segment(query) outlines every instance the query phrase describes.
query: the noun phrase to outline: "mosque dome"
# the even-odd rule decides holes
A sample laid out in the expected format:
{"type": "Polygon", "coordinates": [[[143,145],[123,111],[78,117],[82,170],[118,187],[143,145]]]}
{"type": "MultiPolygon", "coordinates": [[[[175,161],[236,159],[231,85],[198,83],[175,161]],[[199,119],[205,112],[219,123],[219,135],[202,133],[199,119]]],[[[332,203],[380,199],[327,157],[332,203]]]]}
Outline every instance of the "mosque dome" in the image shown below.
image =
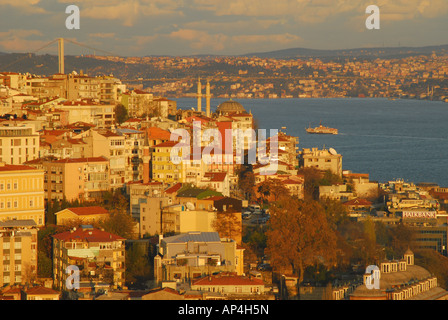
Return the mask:
{"type": "Polygon", "coordinates": [[[235,101],[231,100],[229,100],[220,104],[217,108],[217,112],[222,114],[222,113],[226,114],[235,113],[241,113],[246,112],[246,111],[243,106],[239,103],[235,101]]]}

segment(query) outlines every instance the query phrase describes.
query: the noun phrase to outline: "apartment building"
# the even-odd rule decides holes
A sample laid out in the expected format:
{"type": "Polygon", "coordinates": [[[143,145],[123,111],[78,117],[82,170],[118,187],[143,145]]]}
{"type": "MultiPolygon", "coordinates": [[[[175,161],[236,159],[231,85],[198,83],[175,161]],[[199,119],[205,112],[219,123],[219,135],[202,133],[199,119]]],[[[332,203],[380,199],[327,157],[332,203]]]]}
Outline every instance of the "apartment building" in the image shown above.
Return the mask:
{"type": "Polygon", "coordinates": [[[310,148],[304,148],[300,154],[301,158],[301,163],[303,167],[308,168],[315,168],[319,170],[324,171],[330,170],[332,173],[342,177],[342,155],[337,153],[333,148],[320,150],[317,148],[308,149],[310,148]]]}
{"type": "Polygon", "coordinates": [[[75,100],[67,100],[58,104],[57,109],[64,111],[68,111],[68,123],[83,122],[90,123],[94,125],[99,128],[110,128],[114,125],[115,121],[114,104],[99,102],[98,100],[88,99],[79,99],[75,100]]]}
{"type": "Polygon", "coordinates": [[[162,182],[168,184],[173,184],[179,182],[184,182],[184,178],[182,174],[182,145],[177,145],[179,143],[175,141],[167,141],[154,146],[151,148],[152,152],[152,179],[156,181],[162,182]],[[171,152],[172,148],[176,145],[180,147],[177,153],[175,153],[173,159],[171,159],[171,152]]]}
{"type": "Polygon", "coordinates": [[[80,283],[106,283],[113,289],[124,286],[125,280],[125,239],[119,236],[94,228],[90,225],[82,225],[69,231],[57,234],[53,236],[53,269],[54,283],[57,288],[62,290],[66,289],[66,280],[68,276],[66,272],[67,267],[72,265],[78,267],[80,271],[80,283]]]}
{"type": "Polygon", "coordinates": [[[38,226],[43,226],[45,222],[44,193],[44,171],[30,166],[22,165],[10,165],[0,162],[0,221],[3,221],[15,219],[19,220],[26,219],[31,219],[35,221],[38,226]]]}
{"type": "Polygon", "coordinates": [[[104,191],[110,191],[109,166],[109,160],[104,157],[88,157],[84,158],[62,159],[61,160],[49,161],[41,159],[37,159],[26,163],[30,166],[41,169],[45,172],[44,179],[44,189],[45,199],[49,201],[56,200],[61,200],[65,197],[66,201],[83,200],[88,201],[100,197],[104,191]]]}
{"type": "Polygon", "coordinates": [[[115,189],[123,187],[126,182],[126,176],[125,174],[127,166],[126,162],[127,158],[126,151],[127,148],[125,139],[125,135],[121,135],[108,129],[93,129],[88,131],[84,139],[88,146],[86,150],[86,155],[89,157],[104,157],[109,159],[110,188],[115,189]]]}
{"type": "Polygon", "coordinates": [[[22,284],[29,283],[37,278],[37,225],[34,220],[29,219],[27,220],[9,220],[0,222],[0,255],[3,259],[0,259],[0,288],[7,285],[22,284]]]}
{"type": "Polygon", "coordinates": [[[190,232],[164,238],[159,237],[159,253],[154,259],[154,273],[156,281],[176,281],[183,282],[195,279],[218,272],[234,272],[238,275],[242,275],[244,262],[243,249],[238,247],[235,241],[227,239],[220,239],[218,232],[190,232]]]}
{"type": "Polygon", "coordinates": [[[39,157],[39,135],[32,126],[0,126],[0,162],[12,165],[17,165],[22,164],[27,161],[35,159],[39,157]]]}

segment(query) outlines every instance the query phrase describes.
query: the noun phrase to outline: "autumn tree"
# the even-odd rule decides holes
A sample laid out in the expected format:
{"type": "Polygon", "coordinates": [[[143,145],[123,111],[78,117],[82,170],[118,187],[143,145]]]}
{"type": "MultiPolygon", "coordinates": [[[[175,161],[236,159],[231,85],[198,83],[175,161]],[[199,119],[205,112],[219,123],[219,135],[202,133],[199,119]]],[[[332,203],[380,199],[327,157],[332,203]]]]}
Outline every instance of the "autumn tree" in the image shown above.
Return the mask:
{"type": "Polygon", "coordinates": [[[260,195],[262,199],[263,202],[276,201],[280,200],[281,198],[289,196],[289,191],[279,179],[269,179],[265,181],[264,181],[258,185],[257,191],[260,195]]]}
{"type": "Polygon", "coordinates": [[[318,198],[320,180],[322,179],[322,174],[318,169],[314,168],[303,168],[305,167],[298,169],[298,175],[302,175],[304,178],[304,194],[305,200],[313,200],[313,199],[317,200],[318,198]]]}
{"type": "Polygon", "coordinates": [[[107,218],[99,222],[99,227],[103,228],[107,232],[120,236],[126,239],[133,239],[134,237],[135,230],[134,230],[136,223],[133,219],[131,215],[125,212],[117,210],[113,210],[107,218]]]}
{"type": "Polygon", "coordinates": [[[250,169],[251,168],[243,167],[238,173],[238,187],[244,195],[245,199],[250,201],[254,198],[255,194],[254,192],[255,184],[255,177],[253,173],[250,169]]]}
{"type": "Polygon", "coordinates": [[[325,211],[328,221],[333,228],[335,229],[340,225],[343,223],[347,222],[349,218],[347,208],[339,201],[328,199],[324,199],[320,201],[325,211]]]}
{"type": "Polygon", "coordinates": [[[227,238],[235,240],[239,244],[241,244],[242,234],[242,229],[241,212],[218,212],[216,218],[213,222],[213,228],[219,233],[220,237],[227,238]]]}
{"type": "Polygon", "coordinates": [[[318,264],[324,264],[328,267],[333,266],[336,258],[336,237],[335,233],[329,225],[323,208],[317,201],[301,201],[291,197],[280,201],[276,205],[271,207],[272,212],[267,233],[267,248],[271,258],[271,264],[276,268],[283,270],[289,270],[299,278],[299,283],[303,282],[305,269],[310,266],[315,266],[318,264]]]}

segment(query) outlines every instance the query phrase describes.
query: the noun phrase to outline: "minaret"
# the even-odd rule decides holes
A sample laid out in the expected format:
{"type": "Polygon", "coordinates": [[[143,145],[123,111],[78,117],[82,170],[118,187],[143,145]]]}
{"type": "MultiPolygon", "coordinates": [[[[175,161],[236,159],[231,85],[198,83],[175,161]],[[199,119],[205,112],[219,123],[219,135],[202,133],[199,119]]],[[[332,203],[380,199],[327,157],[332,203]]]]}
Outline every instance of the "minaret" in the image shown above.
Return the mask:
{"type": "Polygon", "coordinates": [[[208,80],[207,79],[206,92],[206,116],[209,117],[210,117],[210,100],[211,96],[210,91],[210,84],[208,80]]]}
{"type": "Polygon", "coordinates": [[[202,96],[202,91],[200,77],[198,79],[198,83],[197,100],[197,111],[199,112],[203,111],[201,110],[202,96]]]}

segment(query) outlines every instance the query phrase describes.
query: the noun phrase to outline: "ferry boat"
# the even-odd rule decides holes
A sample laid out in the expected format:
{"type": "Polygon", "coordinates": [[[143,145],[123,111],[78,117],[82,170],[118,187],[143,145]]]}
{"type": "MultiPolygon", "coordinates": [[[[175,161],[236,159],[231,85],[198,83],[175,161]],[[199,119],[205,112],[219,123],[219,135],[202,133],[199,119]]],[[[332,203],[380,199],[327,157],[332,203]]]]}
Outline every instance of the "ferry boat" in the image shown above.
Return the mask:
{"type": "Polygon", "coordinates": [[[337,135],[338,133],[338,129],[327,127],[322,125],[322,123],[321,121],[319,127],[311,128],[312,127],[306,128],[306,132],[310,134],[330,134],[337,135]]]}

